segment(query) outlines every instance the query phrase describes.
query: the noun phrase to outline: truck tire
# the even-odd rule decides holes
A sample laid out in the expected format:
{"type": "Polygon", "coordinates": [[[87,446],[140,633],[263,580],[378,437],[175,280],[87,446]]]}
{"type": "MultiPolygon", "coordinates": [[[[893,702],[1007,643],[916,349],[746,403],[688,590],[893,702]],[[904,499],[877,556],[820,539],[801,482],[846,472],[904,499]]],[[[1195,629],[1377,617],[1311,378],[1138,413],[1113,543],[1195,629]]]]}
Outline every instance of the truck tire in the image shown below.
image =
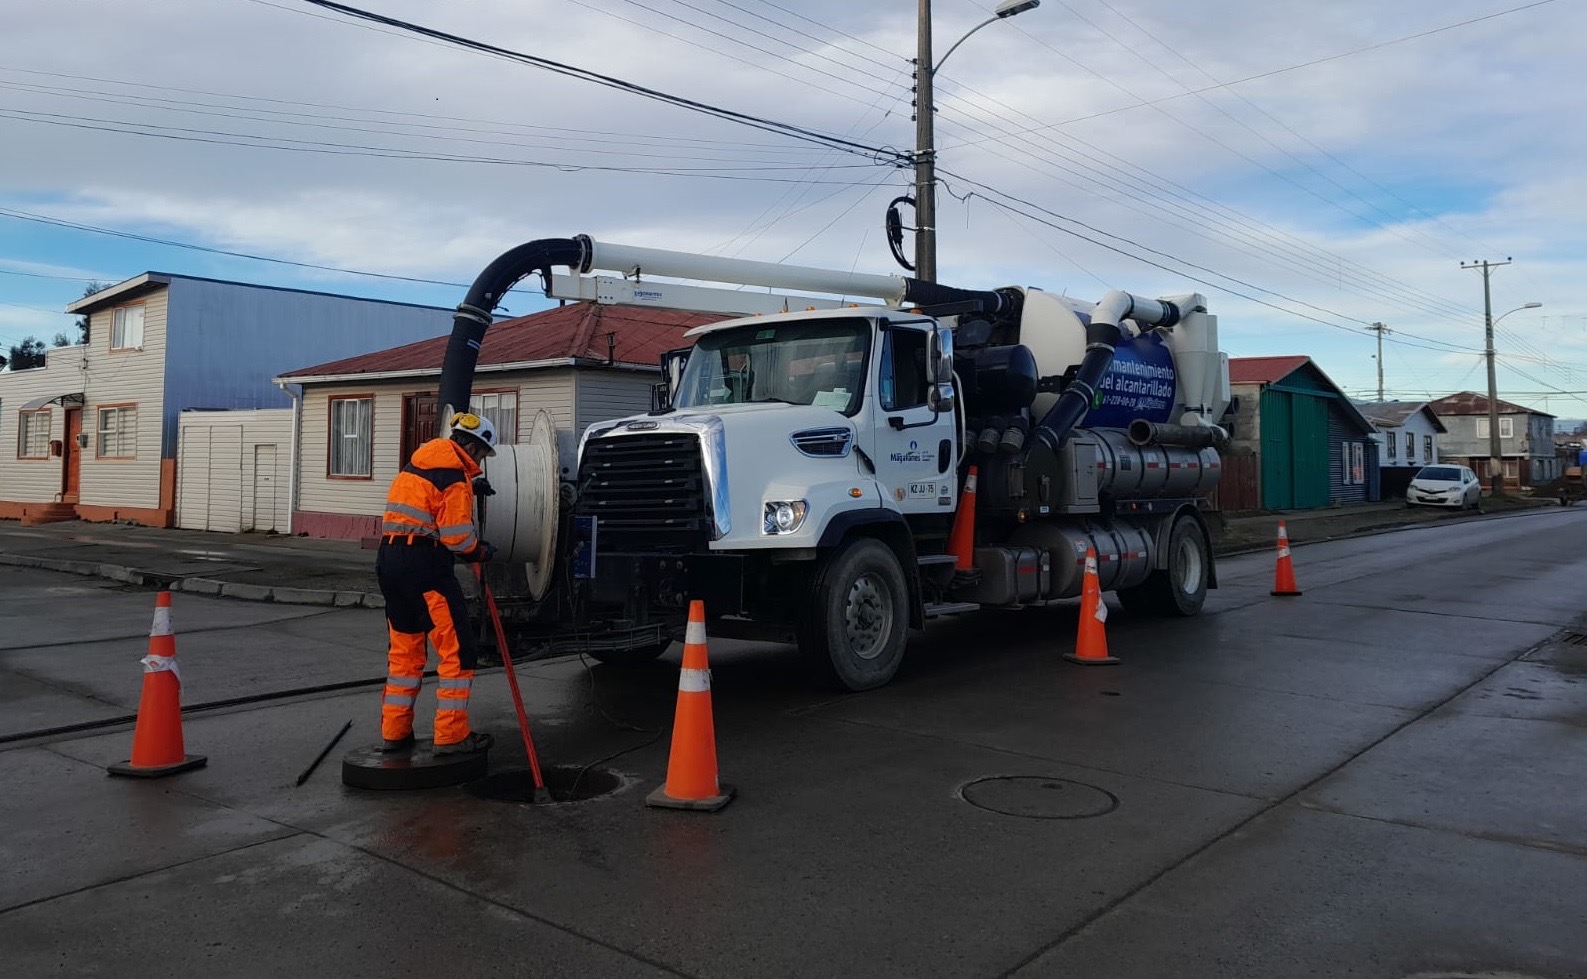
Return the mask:
{"type": "Polygon", "coordinates": [[[653,661],[658,658],[670,648],[673,643],[669,640],[657,644],[629,649],[614,650],[589,651],[588,655],[593,659],[604,664],[620,667],[640,666],[653,661]]]}
{"type": "Polygon", "coordinates": [[[800,650],[820,674],[843,690],[860,691],[885,685],[897,671],[907,642],[909,591],[901,566],[892,549],[876,539],[862,537],[849,541],[826,557],[814,578],[809,605],[798,632],[800,650]]]}
{"type": "Polygon", "coordinates": [[[1206,536],[1199,523],[1190,516],[1182,515],[1176,519],[1169,536],[1167,569],[1155,571],[1140,585],[1118,591],[1119,598],[1127,610],[1169,617],[1187,617],[1199,614],[1205,601],[1211,567],[1210,550],[1206,536]]]}

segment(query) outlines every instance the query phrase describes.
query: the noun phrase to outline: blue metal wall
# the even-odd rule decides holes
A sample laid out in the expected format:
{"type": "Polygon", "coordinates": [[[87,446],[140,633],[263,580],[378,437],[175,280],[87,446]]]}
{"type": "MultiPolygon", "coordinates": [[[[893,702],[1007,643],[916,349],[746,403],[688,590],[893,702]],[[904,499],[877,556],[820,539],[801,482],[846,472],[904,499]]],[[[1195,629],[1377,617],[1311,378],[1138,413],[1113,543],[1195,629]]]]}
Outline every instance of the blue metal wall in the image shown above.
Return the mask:
{"type": "Polygon", "coordinates": [[[172,276],[169,288],[165,412],[162,456],[174,456],[178,415],[183,409],[269,408],[290,406],[291,401],[270,379],[284,372],[451,333],[452,310],[249,285],[172,276]]]}

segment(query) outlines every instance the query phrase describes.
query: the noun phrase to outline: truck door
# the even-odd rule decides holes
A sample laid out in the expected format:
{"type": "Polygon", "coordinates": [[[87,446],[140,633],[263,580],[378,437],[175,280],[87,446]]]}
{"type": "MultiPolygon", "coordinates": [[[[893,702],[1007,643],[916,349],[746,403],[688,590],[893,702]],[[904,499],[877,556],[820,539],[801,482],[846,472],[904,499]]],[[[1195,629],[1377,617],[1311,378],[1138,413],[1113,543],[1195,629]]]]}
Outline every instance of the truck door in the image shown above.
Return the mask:
{"type": "Polygon", "coordinates": [[[925,321],[887,326],[881,330],[880,354],[876,359],[873,378],[872,421],[868,427],[873,443],[871,454],[877,468],[876,477],[889,504],[905,514],[950,512],[956,496],[955,417],[951,408],[943,412],[933,407],[930,365],[932,361],[934,322],[925,321]]]}

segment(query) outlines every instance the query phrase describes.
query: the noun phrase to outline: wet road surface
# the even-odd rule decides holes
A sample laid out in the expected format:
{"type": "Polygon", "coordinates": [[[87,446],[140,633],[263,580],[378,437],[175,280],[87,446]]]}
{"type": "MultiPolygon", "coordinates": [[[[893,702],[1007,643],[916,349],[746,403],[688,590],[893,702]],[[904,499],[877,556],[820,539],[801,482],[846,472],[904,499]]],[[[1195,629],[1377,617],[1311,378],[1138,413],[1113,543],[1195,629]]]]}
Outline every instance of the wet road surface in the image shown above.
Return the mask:
{"type": "MultiPolygon", "coordinates": [[[[379,687],[334,688],[383,674],[383,624],[379,611],[278,606],[178,595],[175,618],[186,705],[286,695],[188,714],[188,749],[210,755],[209,767],[153,783],[106,779],[103,766],[125,758],[151,612],[152,593],[93,579],[0,567],[6,614],[0,637],[0,941],[6,974],[523,975],[1405,976],[1419,973],[1504,972],[1553,977],[1587,975],[1587,510],[1561,509],[1297,548],[1299,598],[1273,599],[1271,554],[1225,558],[1204,618],[1169,622],[1135,619],[1114,606],[1106,628],[1118,668],[1082,668],[1060,660],[1075,636],[1074,606],[996,612],[944,622],[917,638],[895,683],[864,695],[837,695],[812,685],[791,649],[711,643],[718,757],[740,797],[715,816],[645,809],[642,796],[663,779],[680,652],[644,669],[587,668],[574,657],[519,669],[543,760],[573,767],[606,760],[619,788],[591,801],[536,807],[482,800],[459,788],[391,796],[343,789],[336,763],[343,750],[375,739],[379,687]],[[348,718],[353,731],[304,787],[293,780],[348,718]],[[27,732],[99,722],[109,725],[36,739],[27,732]]],[[[524,765],[502,675],[485,671],[475,685],[475,726],[497,732],[496,771],[524,765]]]]}

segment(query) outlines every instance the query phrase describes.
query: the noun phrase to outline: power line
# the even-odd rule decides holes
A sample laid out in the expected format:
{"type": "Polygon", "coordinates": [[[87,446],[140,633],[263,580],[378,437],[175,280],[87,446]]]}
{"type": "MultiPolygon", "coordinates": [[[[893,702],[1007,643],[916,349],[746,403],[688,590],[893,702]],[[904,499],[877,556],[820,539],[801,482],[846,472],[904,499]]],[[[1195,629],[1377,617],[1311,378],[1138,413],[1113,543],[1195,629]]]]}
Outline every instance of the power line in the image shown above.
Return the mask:
{"type": "Polygon", "coordinates": [[[347,16],[384,25],[471,50],[515,61],[568,77],[590,82],[638,96],[757,129],[903,166],[911,162],[910,155],[886,148],[870,146],[800,126],[736,111],[664,92],[624,80],[541,57],[530,55],[328,0],[299,0],[304,3],[341,13],[347,16]]]}

